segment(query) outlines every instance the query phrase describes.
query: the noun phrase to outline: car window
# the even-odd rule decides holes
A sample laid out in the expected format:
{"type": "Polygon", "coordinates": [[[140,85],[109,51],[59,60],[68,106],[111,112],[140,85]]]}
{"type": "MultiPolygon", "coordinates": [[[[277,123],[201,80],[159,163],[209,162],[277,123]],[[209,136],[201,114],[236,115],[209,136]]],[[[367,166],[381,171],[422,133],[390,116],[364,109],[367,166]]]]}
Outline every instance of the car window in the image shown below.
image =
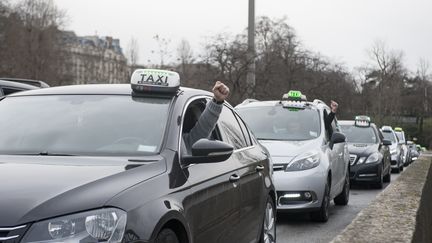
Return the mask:
{"type": "Polygon", "coordinates": [[[218,125],[224,141],[230,144],[235,148],[233,149],[240,149],[248,146],[240,126],[233,112],[229,107],[223,106],[223,108],[219,118],[218,125]]]}
{"type": "Polygon", "coordinates": [[[164,136],[171,99],[153,98],[135,98],[125,95],[48,95],[46,96],[33,96],[11,97],[3,99],[0,103],[0,126],[2,130],[2,136],[0,136],[0,154],[38,154],[42,153],[82,155],[91,156],[139,156],[158,153],[164,136]]]}
{"type": "Polygon", "coordinates": [[[5,95],[7,95],[18,92],[22,91],[24,90],[12,88],[6,87],[1,88],[3,89],[4,96],[5,95]]]}
{"type": "Polygon", "coordinates": [[[254,133],[259,140],[281,140],[292,141],[309,140],[317,138],[321,134],[320,117],[318,110],[311,108],[300,110],[294,110],[283,107],[279,105],[277,106],[272,106],[252,107],[242,108],[237,110],[238,112],[254,133]]]}
{"type": "Polygon", "coordinates": [[[398,142],[396,141],[396,137],[393,132],[389,131],[384,131],[382,132],[385,139],[389,140],[393,143],[394,143],[398,142]]]}
{"type": "Polygon", "coordinates": [[[379,136],[381,142],[385,139],[381,131],[377,129],[375,130],[378,132],[379,136]]]}
{"type": "Polygon", "coordinates": [[[352,125],[342,125],[341,127],[343,132],[346,136],[347,140],[347,142],[352,143],[364,143],[373,144],[378,142],[376,134],[373,128],[371,127],[359,127],[352,125]]]}
{"type": "Polygon", "coordinates": [[[240,125],[242,131],[245,138],[246,142],[247,145],[250,146],[252,145],[252,140],[251,135],[249,129],[247,129],[247,127],[241,118],[234,112],[235,116],[236,117],[238,122],[240,125]]]}

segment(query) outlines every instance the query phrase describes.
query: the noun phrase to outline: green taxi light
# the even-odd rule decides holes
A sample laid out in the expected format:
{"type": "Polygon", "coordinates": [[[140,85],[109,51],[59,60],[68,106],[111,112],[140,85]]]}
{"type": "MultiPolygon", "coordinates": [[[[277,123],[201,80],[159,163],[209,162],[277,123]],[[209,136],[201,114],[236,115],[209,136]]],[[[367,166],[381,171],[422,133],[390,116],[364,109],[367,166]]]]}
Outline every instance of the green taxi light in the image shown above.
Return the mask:
{"type": "Polygon", "coordinates": [[[394,131],[401,132],[404,130],[400,127],[396,127],[395,126],[394,131]]]}
{"type": "Polygon", "coordinates": [[[292,90],[288,92],[288,97],[291,98],[299,98],[299,100],[302,96],[302,93],[299,91],[292,90]]]}

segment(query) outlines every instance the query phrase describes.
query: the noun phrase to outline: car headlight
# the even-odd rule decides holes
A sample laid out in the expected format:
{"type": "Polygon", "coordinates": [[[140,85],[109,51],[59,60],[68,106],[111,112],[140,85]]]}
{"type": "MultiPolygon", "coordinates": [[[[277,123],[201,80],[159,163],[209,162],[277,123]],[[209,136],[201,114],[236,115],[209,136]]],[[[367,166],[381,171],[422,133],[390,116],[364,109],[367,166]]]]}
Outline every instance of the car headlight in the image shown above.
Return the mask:
{"type": "Polygon", "coordinates": [[[319,154],[316,152],[309,152],[301,156],[300,156],[296,158],[286,166],[286,171],[298,171],[311,169],[318,166],[320,162],[319,161],[319,154]]]}
{"type": "Polygon", "coordinates": [[[365,164],[378,162],[380,158],[380,154],[378,153],[374,153],[370,155],[367,159],[365,163],[365,164]]]}
{"type": "Polygon", "coordinates": [[[76,214],[75,214],[38,222],[32,225],[28,232],[26,233],[22,242],[26,243],[33,242],[96,242],[121,243],[125,230],[127,218],[126,212],[113,208],[108,208],[76,214]]]}
{"type": "Polygon", "coordinates": [[[357,163],[358,164],[363,164],[365,162],[366,158],[367,157],[360,157],[357,163]]]}

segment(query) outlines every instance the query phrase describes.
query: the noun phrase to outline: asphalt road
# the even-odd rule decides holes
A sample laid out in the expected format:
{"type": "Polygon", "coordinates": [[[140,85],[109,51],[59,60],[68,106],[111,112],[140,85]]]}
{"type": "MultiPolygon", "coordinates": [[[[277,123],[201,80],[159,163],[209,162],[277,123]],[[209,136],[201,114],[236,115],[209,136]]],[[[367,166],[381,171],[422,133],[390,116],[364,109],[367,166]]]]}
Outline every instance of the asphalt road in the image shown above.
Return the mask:
{"type": "MultiPolygon", "coordinates": [[[[350,200],[348,206],[335,206],[333,202],[330,207],[330,216],[327,223],[319,223],[311,221],[308,215],[304,214],[278,214],[277,223],[277,243],[312,243],[319,242],[325,243],[329,242],[349,225],[359,212],[369,204],[383,189],[375,189],[365,186],[354,185],[350,191],[350,200]]],[[[397,179],[399,175],[392,173],[392,181],[397,179]]],[[[384,187],[388,186],[387,182],[384,187]]]]}

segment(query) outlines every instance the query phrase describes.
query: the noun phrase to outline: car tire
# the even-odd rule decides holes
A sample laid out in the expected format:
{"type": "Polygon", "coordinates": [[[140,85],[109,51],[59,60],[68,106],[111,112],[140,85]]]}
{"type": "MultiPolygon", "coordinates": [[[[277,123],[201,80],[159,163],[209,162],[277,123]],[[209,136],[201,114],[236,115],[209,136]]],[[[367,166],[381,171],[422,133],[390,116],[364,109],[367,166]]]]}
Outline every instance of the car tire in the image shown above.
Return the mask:
{"type": "Polygon", "coordinates": [[[390,183],[391,181],[391,169],[389,169],[388,173],[384,176],[383,181],[387,183],[390,183]]]}
{"type": "Polygon", "coordinates": [[[268,197],[265,210],[261,233],[259,243],[275,243],[276,241],[276,209],[275,204],[271,197],[269,195],[268,197]]]}
{"type": "Polygon", "coordinates": [[[330,198],[330,194],[329,181],[328,181],[325,186],[325,189],[323,198],[321,206],[319,210],[320,211],[312,212],[310,215],[312,220],[318,222],[327,222],[329,217],[329,212],[330,198]]]}
{"type": "Polygon", "coordinates": [[[155,240],[155,243],[179,243],[178,237],[177,237],[176,233],[172,230],[168,228],[165,228],[161,230],[155,240]]]}
{"type": "Polygon", "coordinates": [[[344,206],[348,204],[349,201],[350,187],[349,171],[347,169],[347,173],[345,179],[344,187],[342,191],[339,195],[334,198],[334,202],[336,205],[340,205],[344,206]]]}
{"type": "Polygon", "coordinates": [[[377,189],[381,189],[383,188],[384,178],[383,174],[384,172],[383,166],[382,166],[380,171],[379,172],[379,180],[376,184],[375,182],[375,188],[377,189]]]}

